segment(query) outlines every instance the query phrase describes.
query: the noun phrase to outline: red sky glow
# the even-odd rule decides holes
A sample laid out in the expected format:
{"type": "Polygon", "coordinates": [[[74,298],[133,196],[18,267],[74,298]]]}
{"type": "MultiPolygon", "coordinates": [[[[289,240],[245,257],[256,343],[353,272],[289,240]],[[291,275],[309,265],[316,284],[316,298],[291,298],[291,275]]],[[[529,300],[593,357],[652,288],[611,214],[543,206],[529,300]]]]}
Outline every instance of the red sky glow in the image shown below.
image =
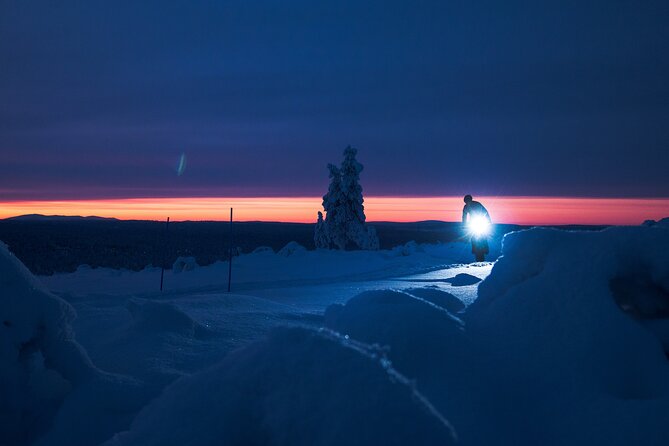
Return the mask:
{"type": "MultiPolygon", "coordinates": [[[[150,198],[50,201],[22,201],[0,202],[0,219],[25,214],[101,216],[128,219],[162,220],[169,216],[173,221],[194,220],[225,220],[229,218],[229,207],[235,208],[235,220],[246,221],[314,222],[321,205],[321,197],[196,198],[150,198]]],[[[559,224],[604,224],[637,225],[648,219],[658,219],[669,216],[669,198],[658,199],[541,197],[475,197],[489,209],[494,222],[526,225],[559,224]]],[[[462,201],[460,197],[370,197],[365,198],[365,209],[368,221],[386,221],[407,222],[429,220],[458,221],[461,217],[462,201]]]]}

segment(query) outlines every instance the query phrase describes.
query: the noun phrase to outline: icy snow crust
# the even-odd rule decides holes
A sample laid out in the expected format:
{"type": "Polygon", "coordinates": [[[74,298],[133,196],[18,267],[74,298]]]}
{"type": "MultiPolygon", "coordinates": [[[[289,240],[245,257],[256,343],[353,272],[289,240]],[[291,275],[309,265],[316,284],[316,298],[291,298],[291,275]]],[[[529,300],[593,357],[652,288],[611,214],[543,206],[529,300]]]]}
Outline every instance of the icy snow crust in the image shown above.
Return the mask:
{"type": "MultiPolygon", "coordinates": [[[[50,428],[43,422],[41,444],[169,445],[258,444],[281,445],[406,444],[518,445],[669,444],[669,267],[669,230],[660,226],[609,229],[599,232],[570,232],[537,228],[505,236],[502,255],[478,289],[478,299],[467,307],[445,289],[475,288],[477,267],[455,276],[436,279],[438,272],[413,277],[403,289],[372,289],[327,308],[322,316],[297,317],[291,327],[261,329],[267,334],[207,364],[194,349],[203,342],[211,346],[227,342],[226,325],[241,322],[253,330],[302,301],[272,302],[250,295],[206,294],[176,291],[163,297],[119,298],[130,323],[111,332],[104,344],[119,336],[129,336],[129,341],[172,345],[175,353],[190,349],[193,372],[173,381],[154,400],[155,386],[116,379],[116,394],[108,386],[84,387],[88,378],[71,378],[63,371],[55,389],[67,411],[59,407],[50,428]],[[98,401],[97,417],[112,405],[135,419],[117,417],[105,425],[88,424],[88,438],[77,428],[69,439],[66,432],[90,411],[91,401],[98,401]],[[210,311],[220,311],[223,304],[232,314],[223,324],[207,319],[210,311]],[[125,398],[131,388],[143,397],[125,398]]],[[[252,294],[273,293],[261,280],[251,281],[252,260],[269,268],[263,278],[269,283],[280,278],[317,277],[338,280],[360,268],[356,278],[425,271],[447,257],[442,247],[406,246],[392,252],[365,254],[298,251],[287,257],[264,251],[234,260],[249,270],[247,286],[252,294]]],[[[58,348],[53,355],[93,376],[107,376],[93,367],[79,347],[76,362],[58,348]]],[[[43,290],[35,306],[49,308],[57,301],[58,314],[71,314],[71,307],[43,290]]],[[[207,267],[179,273],[180,286],[194,286],[188,276],[204,278],[207,267]]],[[[52,282],[70,290],[76,276],[54,277],[52,282]]],[[[342,290],[338,287],[314,287],[297,283],[290,290],[342,290]]],[[[4,267],[0,269],[30,282],[29,272],[4,267]]],[[[36,413],[35,400],[20,396],[17,401],[36,413]]],[[[98,344],[90,343],[102,362],[111,363],[98,344]]],[[[107,271],[81,269],[82,280],[107,271]]],[[[57,326],[66,334],[68,317],[59,317],[57,326]]],[[[91,298],[78,308],[88,311],[96,301],[91,298]]],[[[14,444],[30,444],[31,440],[14,436],[14,444]]],[[[337,296],[313,296],[318,300],[338,301],[337,296]]],[[[2,365],[13,364],[17,360],[2,356],[2,365]]],[[[2,312],[10,300],[2,293],[2,312]]],[[[137,276],[128,276],[137,290],[137,276]]],[[[70,296],[75,304],[85,298],[70,296]]],[[[109,298],[99,305],[113,306],[109,298]]],[[[63,338],[74,344],[71,334],[63,338]]]]}

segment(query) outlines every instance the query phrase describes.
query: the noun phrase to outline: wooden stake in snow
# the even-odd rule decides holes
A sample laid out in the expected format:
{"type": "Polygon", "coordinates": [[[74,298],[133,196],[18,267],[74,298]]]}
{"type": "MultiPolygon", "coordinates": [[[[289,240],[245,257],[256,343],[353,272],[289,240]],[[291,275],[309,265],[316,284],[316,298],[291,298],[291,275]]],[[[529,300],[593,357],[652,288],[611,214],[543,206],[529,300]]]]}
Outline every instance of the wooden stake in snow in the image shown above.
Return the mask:
{"type": "Polygon", "coordinates": [[[165,269],[164,265],[167,255],[166,257],[165,252],[167,245],[167,238],[170,219],[170,217],[167,217],[167,219],[165,229],[165,239],[163,247],[163,259],[161,269],[160,285],[160,289],[161,293],[163,291],[163,287],[164,269],[165,269]]]}
{"type": "Polygon", "coordinates": [[[230,234],[229,257],[229,268],[228,283],[228,287],[227,291],[230,292],[231,290],[231,276],[232,268],[233,246],[233,208],[230,208],[230,234]]]}

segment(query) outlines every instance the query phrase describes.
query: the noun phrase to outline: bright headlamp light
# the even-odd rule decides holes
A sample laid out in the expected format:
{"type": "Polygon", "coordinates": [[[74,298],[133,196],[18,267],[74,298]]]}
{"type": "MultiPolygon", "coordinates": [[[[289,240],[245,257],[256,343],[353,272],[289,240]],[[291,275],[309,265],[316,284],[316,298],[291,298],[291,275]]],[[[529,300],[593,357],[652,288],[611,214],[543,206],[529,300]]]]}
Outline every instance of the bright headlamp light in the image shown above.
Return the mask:
{"type": "Polygon", "coordinates": [[[467,227],[469,233],[474,236],[478,237],[485,236],[489,235],[491,231],[491,225],[489,221],[485,216],[481,215],[474,215],[469,219],[467,227]]]}

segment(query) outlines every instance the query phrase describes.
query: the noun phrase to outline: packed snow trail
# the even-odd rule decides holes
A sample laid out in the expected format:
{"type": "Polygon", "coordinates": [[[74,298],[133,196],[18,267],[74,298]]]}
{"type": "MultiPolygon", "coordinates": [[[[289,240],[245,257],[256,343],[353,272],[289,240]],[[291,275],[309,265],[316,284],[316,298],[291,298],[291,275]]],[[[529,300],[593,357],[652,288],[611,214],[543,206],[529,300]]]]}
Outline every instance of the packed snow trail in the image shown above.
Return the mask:
{"type": "Polygon", "coordinates": [[[466,307],[476,299],[476,291],[479,281],[489,275],[493,263],[479,263],[469,265],[458,264],[445,267],[425,273],[394,277],[376,280],[344,281],[315,285],[289,286],[260,288],[247,291],[243,290],[238,294],[259,297],[291,306],[297,312],[309,312],[320,313],[329,305],[335,303],[342,303],[361,292],[374,290],[391,289],[403,290],[424,288],[436,290],[453,295],[460,299],[466,307]],[[479,279],[474,283],[465,285],[454,285],[449,281],[464,273],[479,279]]]}
{"type": "Polygon", "coordinates": [[[323,311],[331,304],[344,303],[352,297],[364,291],[387,289],[418,290],[444,297],[455,296],[463,302],[462,308],[475,300],[477,284],[455,287],[447,281],[464,273],[483,278],[489,274],[492,265],[488,264],[456,265],[423,274],[367,281],[339,281],[306,286],[256,287],[231,293],[216,291],[175,291],[164,293],[129,293],[125,295],[105,295],[98,292],[87,295],[74,295],[62,290],[58,294],[76,308],[78,316],[72,323],[79,342],[83,344],[95,364],[105,370],[137,377],[160,387],[176,377],[198,370],[211,364],[232,350],[260,337],[276,326],[282,325],[321,326],[323,311]]]}

